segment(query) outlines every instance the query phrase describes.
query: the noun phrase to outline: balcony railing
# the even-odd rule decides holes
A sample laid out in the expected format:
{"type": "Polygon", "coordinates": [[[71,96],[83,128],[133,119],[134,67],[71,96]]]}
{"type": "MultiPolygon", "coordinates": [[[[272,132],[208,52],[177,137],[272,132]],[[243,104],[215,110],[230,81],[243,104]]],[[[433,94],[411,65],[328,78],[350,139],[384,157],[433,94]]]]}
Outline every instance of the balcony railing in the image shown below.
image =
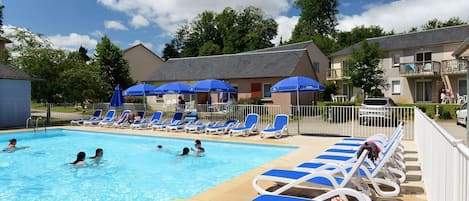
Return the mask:
{"type": "Polygon", "coordinates": [[[340,80],[345,78],[349,78],[346,74],[346,68],[345,70],[343,69],[329,69],[328,72],[327,76],[327,80],[340,80]]]}
{"type": "Polygon", "coordinates": [[[459,60],[453,59],[455,60],[445,60],[441,62],[441,73],[444,74],[463,74],[467,72],[468,62],[464,60],[459,60]]]}
{"type": "Polygon", "coordinates": [[[401,76],[423,76],[427,75],[428,76],[432,76],[440,73],[441,66],[440,62],[433,61],[431,62],[411,63],[401,63],[400,68],[400,72],[401,76]]]}

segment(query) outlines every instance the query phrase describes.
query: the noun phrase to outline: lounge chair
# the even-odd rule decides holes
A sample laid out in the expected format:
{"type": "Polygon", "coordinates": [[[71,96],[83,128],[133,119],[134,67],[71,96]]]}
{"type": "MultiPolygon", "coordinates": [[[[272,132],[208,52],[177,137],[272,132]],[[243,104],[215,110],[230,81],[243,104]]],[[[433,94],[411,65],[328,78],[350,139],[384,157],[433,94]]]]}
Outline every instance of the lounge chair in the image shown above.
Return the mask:
{"type": "Polygon", "coordinates": [[[191,124],[197,123],[197,119],[192,117],[193,116],[189,117],[186,116],[183,121],[177,121],[166,126],[166,130],[169,132],[172,131],[184,131],[185,126],[191,124]]]}
{"type": "Polygon", "coordinates": [[[272,135],[276,137],[274,138],[280,138],[283,136],[281,135],[287,134],[288,136],[288,128],[289,116],[285,114],[277,114],[275,117],[273,124],[269,124],[263,131],[261,131],[260,137],[263,138],[267,135],[272,135]]]}
{"type": "Polygon", "coordinates": [[[176,124],[182,120],[183,114],[182,112],[176,112],[171,120],[168,120],[168,119],[161,122],[155,123],[151,125],[153,131],[154,130],[163,130],[167,126],[172,124],[176,124]]]}
{"type": "Polygon", "coordinates": [[[218,124],[208,127],[207,128],[205,132],[207,133],[205,134],[216,134],[221,135],[229,132],[231,128],[235,127],[238,123],[238,120],[228,120],[222,125],[218,125],[218,124]]]}
{"type": "Polygon", "coordinates": [[[130,126],[131,129],[136,129],[134,128],[141,129],[147,128],[151,125],[155,124],[159,122],[161,118],[163,113],[160,111],[156,111],[158,112],[154,112],[150,120],[148,120],[144,118],[140,121],[136,122],[133,122],[130,126]]]}
{"type": "Polygon", "coordinates": [[[242,132],[243,136],[248,136],[253,133],[256,133],[257,131],[257,126],[259,119],[259,115],[254,113],[251,113],[246,116],[245,123],[241,126],[236,127],[231,129],[230,131],[230,135],[233,136],[238,134],[242,132]]]}
{"type": "Polygon", "coordinates": [[[74,120],[70,121],[71,125],[81,125],[85,122],[83,121],[87,121],[100,120],[102,119],[101,115],[102,117],[102,109],[96,109],[92,116],[88,117],[89,118],[85,118],[74,120]]]}
{"type": "Polygon", "coordinates": [[[204,123],[198,122],[200,123],[187,124],[184,128],[185,132],[188,133],[204,133],[206,130],[206,128],[212,126],[216,124],[218,122],[208,122],[204,123]]]}
{"type": "Polygon", "coordinates": [[[113,125],[117,122],[121,122],[125,120],[126,116],[131,114],[131,111],[129,110],[124,110],[121,114],[119,118],[117,119],[114,118],[109,120],[110,119],[104,119],[101,121],[100,121],[98,125],[102,127],[109,127],[113,125]]]}
{"type": "MultiPolygon", "coordinates": [[[[252,183],[253,186],[256,191],[261,194],[271,194],[278,195],[294,187],[300,187],[306,184],[307,187],[312,187],[316,186],[322,189],[326,188],[333,189],[343,188],[347,186],[359,185],[357,184],[352,184],[351,179],[354,178],[355,173],[360,169],[364,160],[368,154],[368,150],[365,150],[354,163],[345,163],[340,166],[336,165],[334,171],[305,171],[295,170],[273,169],[255,177],[252,183]],[[272,191],[268,191],[259,185],[259,181],[268,181],[286,184],[272,191]],[[341,177],[335,177],[339,175],[341,177]]],[[[359,177],[355,177],[354,183],[358,183],[359,177]]]]}
{"type": "Polygon", "coordinates": [[[362,193],[352,189],[348,188],[339,188],[327,192],[316,197],[311,199],[307,198],[293,197],[295,196],[280,195],[264,194],[257,197],[252,200],[255,201],[329,201],[333,199],[334,198],[339,197],[343,200],[346,201],[347,197],[346,196],[355,198],[356,200],[361,201],[371,201],[371,199],[366,195],[362,193]]]}
{"type": "Polygon", "coordinates": [[[136,122],[137,123],[141,122],[143,121],[145,116],[145,112],[143,111],[138,111],[137,114],[140,119],[141,120],[134,120],[131,124],[130,122],[125,120],[119,123],[117,122],[114,123],[114,127],[122,128],[131,127],[129,126],[136,122]]]}
{"type": "Polygon", "coordinates": [[[104,118],[102,119],[87,120],[86,119],[83,123],[84,126],[88,126],[97,125],[102,121],[106,120],[110,120],[114,119],[116,111],[113,109],[109,109],[111,110],[108,110],[104,118]]]}

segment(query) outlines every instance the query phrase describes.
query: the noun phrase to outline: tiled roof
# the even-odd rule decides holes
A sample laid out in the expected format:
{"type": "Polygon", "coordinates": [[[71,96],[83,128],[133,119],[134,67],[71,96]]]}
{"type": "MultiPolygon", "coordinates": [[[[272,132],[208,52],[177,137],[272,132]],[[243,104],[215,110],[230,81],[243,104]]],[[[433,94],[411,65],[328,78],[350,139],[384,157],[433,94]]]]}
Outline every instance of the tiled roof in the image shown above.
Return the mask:
{"type": "Polygon", "coordinates": [[[25,73],[19,69],[3,62],[0,62],[0,79],[4,79],[23,80],[31,80],[32,78],[31,76],[25,73]]]}

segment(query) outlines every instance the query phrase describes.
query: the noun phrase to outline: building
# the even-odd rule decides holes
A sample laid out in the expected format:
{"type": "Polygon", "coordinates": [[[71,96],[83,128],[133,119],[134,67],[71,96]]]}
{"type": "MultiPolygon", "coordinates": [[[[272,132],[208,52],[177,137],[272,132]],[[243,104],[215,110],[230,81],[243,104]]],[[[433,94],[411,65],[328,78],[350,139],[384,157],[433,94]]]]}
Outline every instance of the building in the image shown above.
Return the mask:
{"type": "Polygon", "coordinates": [[[11,127],[24,126],[27,119],[31,113],[31,77],[17,68],[4,63],[5,62],[0,62],[0,129],[11,127]]]}
{"type": "MultiPolygon", "coordinates": [[[[232,85],[237,89],[238,93],[230,95],[233,100],[242,103],[246,102],[252,98],[258,98],[265,104],[277,104],[288,105],[296,103],[296,96],[288,93],[284,94],[274,94],[270,92],[271,86],[285,78],[293,76],[303,76],[312,78],[320,81],[324,81],[326,77],[326,70],[328,66],[328,58],[310,41],[305,42],[235,54],[195,57],[170,59],[161,65],[143,81],[155,83],[157,85],[170,82],[179,81],[191,84],[197,81],[207,79],[217,79],[226,81],[232,85]]],[[[313,98],[313,93],[301,95],[300,104],[310,105],[313,98]]],[[[205,104],[208,99],[207,94],[199,93],[195,102],[197,104],[205,104]]],[[[210,99],[215,101],[227,101],[222,99],[223,94],[212,94],[210,99]]]]}
{"type": "Polygon", "coordinates": [[[149,49],[142,44],[138,44],[123,51],[123,55],[124,59],[126,59],[129,65],[130,76],[134,81],[139,82],[146,79],[148,75],[155,71],[160,65],[164,63],[164,62],[159,56],[154,53],[149,49]]]}
{"type": "MultiPolygon", "coordinates": [[[[378,43],[384,54],[384,58],[381,61],[380,65],[384,71],[384,76],[386,80],[386,87],[382,90],[385,96],[393,98],[396,102],[403,103],[421,103],[440,102],[440,94],[443,88],[451,91],[451,102],[456,102],[459,96],[466,96],[466,73],[467,61],[458,58],[453,56],[453,52],[462,44],[465,39],[469,37],[469,25],[454,26],[419,32],[393,35],[366,39],[367,43],[378,43]]],[[[359,43],[334,53],[331,56],[331,65],[327,76],[327,80],[335,81],[339,88],[338,93],[348,96],[357,96],[361,95],[361,89],[355,88],[348,84],[347,69],[347,60],[353,49],[358,48],[360,44],[359,43]]]]}

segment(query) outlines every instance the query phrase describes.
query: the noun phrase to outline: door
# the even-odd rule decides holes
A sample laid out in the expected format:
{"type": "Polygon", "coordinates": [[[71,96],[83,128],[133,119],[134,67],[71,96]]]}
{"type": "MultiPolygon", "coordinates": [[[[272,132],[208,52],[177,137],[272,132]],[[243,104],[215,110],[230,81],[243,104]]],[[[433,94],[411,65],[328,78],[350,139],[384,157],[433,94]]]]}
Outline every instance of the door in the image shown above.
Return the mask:
{"type": "Polygon", "coordinates": [[[416,81],[416,99],[415,97],[416,102],[432,102],[432,81],[428,80],[429,81],[416,81]]]}

